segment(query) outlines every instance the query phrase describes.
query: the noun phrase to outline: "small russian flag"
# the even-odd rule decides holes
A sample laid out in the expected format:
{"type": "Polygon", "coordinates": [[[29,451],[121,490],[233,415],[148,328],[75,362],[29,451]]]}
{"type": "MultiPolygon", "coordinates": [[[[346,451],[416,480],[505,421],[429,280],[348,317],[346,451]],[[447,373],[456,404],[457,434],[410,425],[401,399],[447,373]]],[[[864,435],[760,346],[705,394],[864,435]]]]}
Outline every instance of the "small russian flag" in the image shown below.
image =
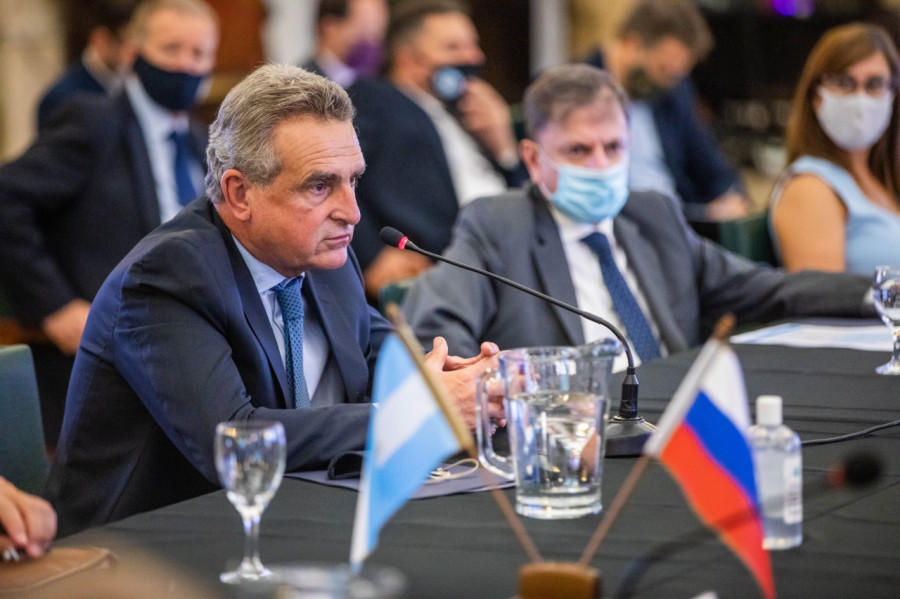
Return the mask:
{"type": "Polygon", "coordinates": [[[659,421],[659,427],[645,444],[644,453],[656,457],[677,481],[692,508],[705,525],[717,531],[721,539],[744,563],[756,580],[764,597],[775,598],[774,582],[768,551],[762,548],[763,533],[752,453],[746,434],[750,421],[747,398],[741,368],[737,357],[727,342],[711,339],[703,348],[659,421]],[[747,513],[747,518],[734,516],[747,513]]]}

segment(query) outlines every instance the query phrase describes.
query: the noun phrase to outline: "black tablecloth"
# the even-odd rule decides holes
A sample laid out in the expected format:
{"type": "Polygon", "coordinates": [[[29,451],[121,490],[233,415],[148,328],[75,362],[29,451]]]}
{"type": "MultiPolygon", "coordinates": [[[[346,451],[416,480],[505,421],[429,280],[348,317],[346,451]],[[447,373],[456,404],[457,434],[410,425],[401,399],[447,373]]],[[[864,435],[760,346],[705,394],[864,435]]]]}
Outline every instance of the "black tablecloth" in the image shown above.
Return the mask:
{"type": "MultiPolygon", "coordinates": [[[[804,448],[804,540],[801,548],[771,554],[778,593],[782,597],[900,597],[900,428],[891,428],[861,440],[804,448]],[[877,451],[886,467],[877,484],[863,490],[816,491],[829,465],[863,448],[877,451]]],[[[399,568],[409,580],[408,597],[455,597],[503,598],[515,595],[517,571],[527,559],[488,493],[410,501],[390,520],[370,561],[399,568]]],[[[743,366],[749,398],[772,393],[784,396],[784,420],[806,440],[846,433],[900,418],[900,377],[877,376],[872,369],[887,359],[882,353],[832,349],[799,349],[763,346],[736,346],[743,366]]],[[[100,543],[120,551],[129,543],[168,559],[226,596],[236,592],[217,583],[218,572],[235,565],[240,556],[242,534],[238,516],[221,491],[63,539],[61,545],[100,543]]],[[[357,493],[286,478],[262,521],[261,557],[268,564],[308,561],[347,561],[357,493]]],[[[686,505],[680,491],[660,466],[652,463],[592,564],[603,572],[605,596],[613,595],[631,561],[656,545],[698,528],[698,522],[686,505]]],[[[759,597],[755,584],[738,560],[715,540],[708,539],[652,565],[638,586],[638,597],[692,597],[706,590],[715,590],[720,597],[759,597]]],[[[545,560],[576,561],[601,516],[553,522],[524,519],[545,560]]],[[[640,367],[641,412],[655,422],[696,354],[696,350],[640,367]]],[[[607,506],[636,460],[606,459],[602,498],[607,506]]]]}

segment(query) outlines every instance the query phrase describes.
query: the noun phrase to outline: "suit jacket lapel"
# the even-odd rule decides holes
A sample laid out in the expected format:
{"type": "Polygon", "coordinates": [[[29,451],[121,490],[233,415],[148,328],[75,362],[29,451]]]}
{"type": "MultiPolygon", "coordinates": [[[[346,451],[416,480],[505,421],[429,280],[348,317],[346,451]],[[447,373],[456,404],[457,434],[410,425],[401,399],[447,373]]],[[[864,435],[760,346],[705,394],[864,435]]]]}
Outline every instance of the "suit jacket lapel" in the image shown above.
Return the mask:
{"type": "Polygon", "coordinates": [[[354,328],[348,320],[339,298],[335,297],[332,288],[322,280],[322,275],[312,272],[307,274],[307,280],[304,285],[307,299],[312,301],[318,316],[344,383],[346,400],[353,403],[357,398],[364,397],[368,382],[368,367],[356,341],[357,335],[354,328]]]}
{"type": "MultiPolygon", "coordinates": [[[[571,305],[577,305],[575,291],[568,268],[563,266],[567,263],[558,229],[546,205],[546,201],[535,187],[531,187],[530,194],[534,206],[535,220],[535,239],[531,251],[540,283],[547,294],[571,305]]],[[[552,311],[560,322],[568,338],[566,344],[579,345],[584,344],[584,331],[579,316],[556,306],[551,306],[552,311]]]]}
{"type": "Polygon", "coordinates": [[[149,232],[160,224],[159,202],[156,193],[156,186],[151,164],[142,130],[125,93],[122,93],[117,100],[118,108],[125,113],[124,124],[124,132],[129,159],[134,177],[134,184],[131,191],[135,194],[134,200],[136,211],[145,232],[149,232]]]}
{"type": "Polygon", "coordinates": [[[642,290],[663,342],[671,353],[688,347],[687,341],[675,322],[674,316],[666,300],[667,292],[661,282],[665,280],[658,257],[652,245],[642,237],[636,225],[625,217],[621,216],[614,219],[614,230],[617,242],[621,245],[628,259],[628,265],[635,275],[642,290]]]}
{"type": "Polygon", "coordinates": [[[292,397],[288,385],[287,375],[272,327],[261,301],[256,285],[248,268],[235,244],[231,234],[211,204],[208,208],[211,212],[213,221],[223,237],[235,277],[241,299],[243,310],[246,320],[267,358],[273,373],[282,392],[282,399],[285,408],[292,404],[287,403],[287,398],[292,397]]]}

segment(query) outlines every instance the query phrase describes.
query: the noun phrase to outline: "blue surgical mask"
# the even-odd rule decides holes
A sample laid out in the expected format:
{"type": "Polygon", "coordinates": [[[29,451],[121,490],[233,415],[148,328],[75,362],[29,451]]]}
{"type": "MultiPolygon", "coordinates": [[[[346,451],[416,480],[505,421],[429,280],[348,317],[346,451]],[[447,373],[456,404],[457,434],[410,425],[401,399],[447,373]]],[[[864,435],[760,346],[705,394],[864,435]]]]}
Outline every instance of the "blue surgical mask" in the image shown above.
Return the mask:
{"type": "Polygon", "coordinates": [[[557,209],[569,218],[579,223],[594,224],[608,218],[614,218],[621,210],[625,204],[629,195],[628,184],[628,160],[627,156],[616,164],[604,169],[596,169],[556,163],[548,158],[541,149],[541,156],[557,170],[556,192],[549,194],[543,190],[557,209]]]}

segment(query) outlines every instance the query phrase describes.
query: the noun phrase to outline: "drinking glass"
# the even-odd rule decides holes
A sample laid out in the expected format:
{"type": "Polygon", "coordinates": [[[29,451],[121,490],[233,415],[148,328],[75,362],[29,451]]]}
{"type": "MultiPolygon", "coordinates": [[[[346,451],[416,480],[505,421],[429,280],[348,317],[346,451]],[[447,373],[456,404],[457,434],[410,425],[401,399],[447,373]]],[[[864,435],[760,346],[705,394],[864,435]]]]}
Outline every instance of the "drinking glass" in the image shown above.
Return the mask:
{"type": "Polygon", "coordinates": [[[243,558],[237,569],[222,573],[219,580],[231,584],[269,579],[273,573],[260,562],[258,551],[258,541],[260,518],[279,486],[285,469],[285,433],[281,422],[247,421],[243,422],[224,422],[217,425],[215,441],[215,460],[220,481],[229,499],[241,516],[245,533],[243,558]]]}
{"type": "Polygon", "coordinates": [[[878,266],[875,271],[873,284],[874,300],[875,306],[882,320],[891,330],[893,337],[893,353],[890,361],[876,368],[877,374],[894,375],[900,375],[900,266],[878,266]]]}

